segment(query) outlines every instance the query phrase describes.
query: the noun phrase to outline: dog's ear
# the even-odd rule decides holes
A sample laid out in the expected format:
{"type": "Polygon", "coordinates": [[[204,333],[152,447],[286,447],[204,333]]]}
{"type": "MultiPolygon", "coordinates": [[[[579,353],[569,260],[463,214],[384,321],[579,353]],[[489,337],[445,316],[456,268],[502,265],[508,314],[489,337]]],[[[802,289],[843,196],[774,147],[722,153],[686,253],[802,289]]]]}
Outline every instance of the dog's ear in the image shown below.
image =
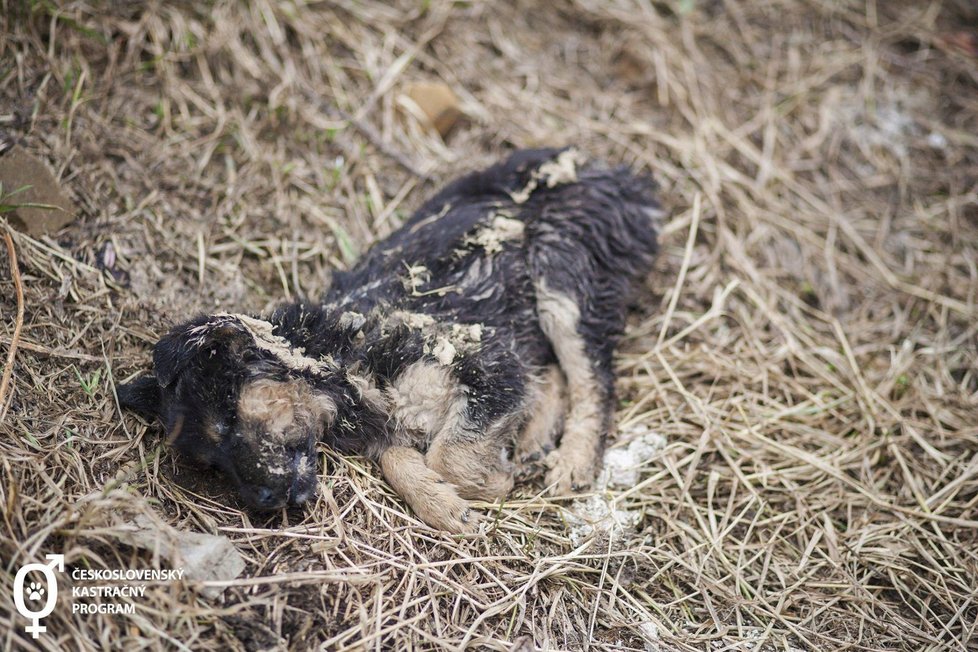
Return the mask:
{"type": "Polygon", "coordinates": [[[154,348],[154,370],[160,387],[168,387],[185,368],[196,360],[205,360],[213,358],[219,353],[223,354],[236,351],[237,345],[247,339],[246,330],[242,324],[234,319],[218,318],[211,321],[193,322],[178,327],[172,330],[160,340],[154,348]]]}
{"type": "Polygon", "coordinates": [[[129,409],[148,417],[158,417],[160,412],[161,390],[156,377],[152,375],[148,375],[139,378],[129,383],[115,387],[121,407],[129,409]]]}

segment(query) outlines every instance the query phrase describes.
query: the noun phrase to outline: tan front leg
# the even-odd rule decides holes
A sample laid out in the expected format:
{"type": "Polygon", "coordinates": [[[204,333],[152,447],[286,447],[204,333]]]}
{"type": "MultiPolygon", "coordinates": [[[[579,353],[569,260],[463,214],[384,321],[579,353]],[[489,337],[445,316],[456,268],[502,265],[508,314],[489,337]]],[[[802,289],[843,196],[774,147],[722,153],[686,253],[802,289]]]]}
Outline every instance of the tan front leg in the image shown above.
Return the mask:
{"type": "Polygon", "coordinates": [[[480,434],[478,439],[470,440],[458,438],[451,433],[445,433],[436,437],[426,456],[426,460],[429,467],[436,470],[456,486],[459,494],[465,498],[490,502],[505,497],[511,490],[514,484],[513,465],[506,457],[505,448],[499,438],[489,433],[480,434]]]}
{"type": "Polygon", "coordinates": [[[466,533],[476,531],[477,523],[467,501],[460,497],[455,487],[444,479],[442,475],[427,466],[423,455],[415,449],[404,447],[392,447],[385,450],[380,457],[380,465],[384,476],[392,487],[405,501],[422,521],[432,527],[454,533],[466,533]]]}

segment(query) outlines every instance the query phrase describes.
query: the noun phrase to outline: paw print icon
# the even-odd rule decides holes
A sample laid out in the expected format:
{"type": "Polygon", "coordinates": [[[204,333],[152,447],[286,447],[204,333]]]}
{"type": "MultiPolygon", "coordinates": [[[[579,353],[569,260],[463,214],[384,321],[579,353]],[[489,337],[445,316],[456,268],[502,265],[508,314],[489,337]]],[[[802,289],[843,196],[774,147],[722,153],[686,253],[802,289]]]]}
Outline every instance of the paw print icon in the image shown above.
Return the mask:
{"type": "Polygon", "coordinates": [[[33,601],[41,599],[45,592],[45,588],[37,583],[35,582],[31,582],[28,586],[28,598],[33,601]]]}

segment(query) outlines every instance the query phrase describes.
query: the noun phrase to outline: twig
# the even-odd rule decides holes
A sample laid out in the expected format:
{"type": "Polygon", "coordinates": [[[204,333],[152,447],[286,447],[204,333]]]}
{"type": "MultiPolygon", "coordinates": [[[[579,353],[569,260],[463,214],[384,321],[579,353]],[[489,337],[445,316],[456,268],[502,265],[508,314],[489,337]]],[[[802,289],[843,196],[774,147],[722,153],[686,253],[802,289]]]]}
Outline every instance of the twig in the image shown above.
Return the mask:
{"type": "Polygon", "coordinates": [[[413,175],[426,181],[432,180],[432,176],[421,170],[405,155],[385,140],[381,134],[362,118],[351,114],[331,104],[320,96],[312,88],[303,87],[304,92],[308,99],[318,107],[320,111],[334,120],[343,121],[354,128],[378,150],[413,175]]]}
{"type": "Polygon", "coordinates": [[[701,211],[701,194],[697,193],[694,198],[691,216],[691,224],[684,255],[673,293],[670,299],[657,342],[657,347],[663,343],[681,292],[692,256],[696,238],[701,211]]]}
{"type": "Polygon", "coordinates": [[[404,154],[399,151],[382,137],[380,133],[365,121],[349,114],[341,109],[336,109],[336,113],[354,127],[358,131],[382,153],[413,175],[427,181],[433,179],[430,175],[420,169],[404,154]]]}
{"type": "Polygon", "coordinates": [[[13,332],[11,338],[6,362],[0,384],[0,422],[4,419],[6,412],[6,397],[10,381],[24,319],[24,303],[22,283],[17,263],[16,253],[13,241],[9,231],[4,231],[4,239],[8,254],[12,278],[14,282],[17,302],[17,313],[13,332]]]}

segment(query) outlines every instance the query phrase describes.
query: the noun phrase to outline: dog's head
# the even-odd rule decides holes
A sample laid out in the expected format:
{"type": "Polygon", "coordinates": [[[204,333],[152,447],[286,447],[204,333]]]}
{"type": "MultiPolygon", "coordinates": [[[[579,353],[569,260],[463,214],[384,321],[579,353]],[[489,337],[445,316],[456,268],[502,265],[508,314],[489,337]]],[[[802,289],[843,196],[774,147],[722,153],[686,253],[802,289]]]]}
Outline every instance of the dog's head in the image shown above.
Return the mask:
{"type": "Polygon", "coordinates": [[[327,392],[314,388],[310,380],[314,374],[329,373],[317,362],[292,349],[287,341],[274,335],[270,323],[238,315],[218,315],[200,318],[173,328],[154,348],[154,373],[117,388],[121,405],[160,419],[171,444],[180,454],[200,463],[218,467],[235,482],[243,499],[251,506],[265,511],[308,501],[315,493],[317,470],[315,445],[336,416],[336,405],[327,392]]]}

